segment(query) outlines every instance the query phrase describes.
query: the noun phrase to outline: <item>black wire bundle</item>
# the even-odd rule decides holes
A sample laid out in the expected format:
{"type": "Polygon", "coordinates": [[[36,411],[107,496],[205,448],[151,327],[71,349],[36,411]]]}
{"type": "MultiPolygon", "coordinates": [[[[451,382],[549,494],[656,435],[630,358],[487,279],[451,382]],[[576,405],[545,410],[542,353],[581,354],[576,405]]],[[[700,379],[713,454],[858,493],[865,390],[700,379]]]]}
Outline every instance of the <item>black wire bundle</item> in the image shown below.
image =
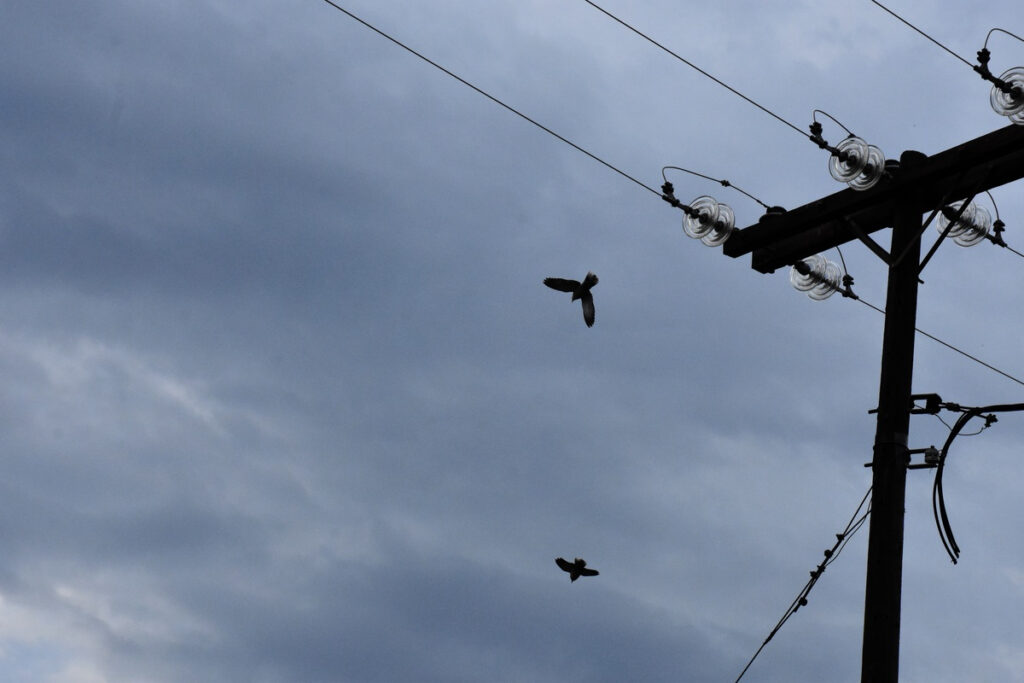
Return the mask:
{"type": "Polygon", "coordinates": [[[953,563],[956,563],[960,554],[960,550],[952,531],[946,508],[942,483],[942,478],[945,463],[949,448],[954,440],[971,419],[985,414],[986,428],[996,421],[995,413],[1017,411],[1024,410],[1024,404],[1003,404],[970,408],[963,408],[963,413],[957,420],[951,429],[948,437],[941,450],[937,464],[932,496],[933,512],[937,529],[942,542],[953,563]]]}
{"type": "Polygon", "coordinates": [[[797,612],[799,608],[808,604],[807,597],[827,567],[834,562],[856,532],[862,527],[870,513],[870,504],[868,500],[872,489],[869,488],[844,529],[841,533],[835,534],[837,540],[833,547],[824,551],[824,560],[815,569],[810,572],[810,578],[787,609],[782,617],[772,629],[759,648],[755,652],[737,678],[735,683],[740,681],[762,651],[792,615],[797,612]],[[867,507],[862,516],[860,512],[866,503],[867,507]]]}

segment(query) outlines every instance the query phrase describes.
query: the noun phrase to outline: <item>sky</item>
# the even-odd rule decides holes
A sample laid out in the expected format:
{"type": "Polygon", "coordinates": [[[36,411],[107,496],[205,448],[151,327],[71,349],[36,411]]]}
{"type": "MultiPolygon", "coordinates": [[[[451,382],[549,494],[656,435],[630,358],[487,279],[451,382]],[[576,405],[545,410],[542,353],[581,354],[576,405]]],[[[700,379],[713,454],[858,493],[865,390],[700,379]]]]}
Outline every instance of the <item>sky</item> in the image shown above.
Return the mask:
{"type": "MultiPolygon", "coordinates": [[[[884,316],[848,298],[815,302],[790,287],[787,269],[767,275],[683,235],[680,213],[646,189],[558,140],[320,1],[13,1],[0,10],[0,449],[0,680],[35,682],[707,681],[734,681],[833,544],[868,490],[884,316]],[[584,326],[579,303],[542,285],[544,277],[580,278],[595,271],[596,326],[584,326]],[[571,583],[554,558],[584,557],[601,575],[571,583]]],[[[794,208],[843,189],[827,172],[827,152],[579,0],[338,1],[340,5],[651,188],[668,164],[728,180],[767,203],[794,208]]],[[[603,6],[803,130],[820,109],[895,159],[905,150],[935,153],[1009,125],[988,106],[989,87],[963,63],[868,2],[604,2],[603,6]]],[[[1024,416],[1005,414],[986,432],[954,442],[943,483],[962,558],[952,565],[933,526],[930,470],[908,473],[900,672],[904,681],[1024,681],[1024,547],[1019,531],[1024,416]]],[[[987,242],[968,249],[945,242],[922,274],[917,327],[1021,379],[1019,289],[1024,260],[987,242]]],[[[750,668],[743,681],[858,680],[868,528],[864,526],[750,668]]],[[[919,335],[913,388],[965,406],[1021,402],[1023,385],[919,335]]],[[[970,61],[992,27],[1024,32],[1020,3],[891,2],[892,8],[970,61]]],[[[756,223],[763,208],[737,192],[679,171],[666,171],[682,201],[709,194],[733,207],[740,228],[756,223]]],[[[886,266],[861,243],[841,252],[863,300],[884,307],[886,266]]],[[[992,190],[1010,245],[1024,249],[1024,196],[1018,183],[992,190]]],[[[989,42],[994,73],[1024,64],[1024,43],[998,33],[989,42]]],[[[941,446],[949,431],[934,415],[912,417],[910,447],[941,446]]],[[[846,133],[819,114],[830,142],[846,133]]]]}

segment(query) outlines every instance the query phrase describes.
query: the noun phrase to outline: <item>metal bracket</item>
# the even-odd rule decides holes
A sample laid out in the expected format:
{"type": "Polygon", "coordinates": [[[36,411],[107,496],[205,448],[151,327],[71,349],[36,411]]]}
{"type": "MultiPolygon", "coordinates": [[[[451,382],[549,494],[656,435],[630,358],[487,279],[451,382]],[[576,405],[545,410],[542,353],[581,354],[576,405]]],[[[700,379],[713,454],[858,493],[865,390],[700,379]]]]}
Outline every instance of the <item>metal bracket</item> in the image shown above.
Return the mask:
{"type": "MultiPolygon", "coordinates": [[[[962,203],[955,213],[954,218],[950,220],[946,227],[921,262],[919,266],[918,273],[922,271],[927,264],[965,211],[976,195],[976,192],[967,197],[962,203]]],[[[933,211],[932,217],[946,205],[944,201],[942,205],[933,211]]]]}
{"type": "MultiPolygon", "coordinates": [[[[911,394],[910,399],[911,404],[908,409],[910,414],[937,414],[944,405],[942,401],[941,396],[935,393],[923,393],[921,394],[911,394]],[[915,407],[914,402],[925,399],[925,407],[921,408],[915,407]]],[[[878,407],[868,410],[868,414],[874,414],[878,413],[878,407]]]]}
{"type": "MultiPolygon", "coordinates": [[[[907,470],[924,469],[932,469],[938,466],[940,454],[938,450],[933,446],[919,449],[908,449],[906,452],[907,470]],[[911,463],[911,456],[914,454],[924,454],[924,462],[920,463],[911,463]]],[[[864,467],[869,468],[873,467],[873,462],[864,463],[864,467]]]]}
{"type": "Polygon", "coordinates": [[[853,219],[847,216],[843,216],[841,220],[856,236],[856,237],[889,266],[893,265],[891,255],[867,234],[860,227],[853,219]]]}
{"type": "MultiPolygon", "coordinates": [[[[977,195],[980,187],[985,183],[992,169],[992,164],[990,163],[984,166],[984,170],[969,195],[962,203],[958,210],[956,211],[955,218],[949,222],[946,228],[922,260],[918,268],[919,275],[923,270],[953,227],[973,200],[977,195]]],[[[928,220],[923,224],[921,234],[926,230],[931,221],[946,204],[949,195],[947,194],[943,199],[939,206],[934,209],[928,220]]]]}

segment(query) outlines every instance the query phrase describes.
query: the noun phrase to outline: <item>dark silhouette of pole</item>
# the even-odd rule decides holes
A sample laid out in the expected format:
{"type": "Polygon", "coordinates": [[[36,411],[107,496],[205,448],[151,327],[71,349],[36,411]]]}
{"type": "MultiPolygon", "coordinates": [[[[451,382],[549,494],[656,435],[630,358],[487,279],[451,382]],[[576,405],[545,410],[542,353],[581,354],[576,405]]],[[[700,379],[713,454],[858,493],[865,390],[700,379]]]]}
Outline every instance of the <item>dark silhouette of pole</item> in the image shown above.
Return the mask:
{"type": "Polygon", "coordinates": [[[849,188],[789,211],[773,207],[755,224],[731,234],[722,251],[731,258],[751,254],[751,268],[766,274],[820,252],[857,239],[889,265],[889,271],[878,408],[873,459],[873,482],[866,584],[861,683],[896,683],[898,679],[905,498],[917,298],[920,270],[922,215],[1024,177],[1024,126],[1010,125],[929,157],[914,151],[906,151],[884,180],[862,193],[849,188]],[[888,253],[871,236],[887,227],[894,228],[888,253]]]}
{"type": "MultiPolygon", "coordinates": [[[[908,198],[895,207],[890,254],[903,256],[889,269],[876,432],[872,464],[873,481],[867,566],[861,683],[897,683],[899,674],[899,654],[905,489],[908,461],[908,437],[910,417],[920,249],[921,214],[908,198]]],[[[906,164],[911,153],[906,153],[901,161],[906,164]]]]}

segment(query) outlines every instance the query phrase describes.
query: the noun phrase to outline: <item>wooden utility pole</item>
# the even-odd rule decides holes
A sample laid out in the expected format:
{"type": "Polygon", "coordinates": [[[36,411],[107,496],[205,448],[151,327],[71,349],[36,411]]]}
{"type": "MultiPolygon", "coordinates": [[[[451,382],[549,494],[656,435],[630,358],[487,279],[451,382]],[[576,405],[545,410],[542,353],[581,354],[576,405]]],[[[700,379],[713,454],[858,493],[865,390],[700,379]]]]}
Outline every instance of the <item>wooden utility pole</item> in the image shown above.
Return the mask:
{"type": "Polygon", "coordinates": [[[898,681],[899,651],[902,562],[903,554],[905,485],[909,461],[908,438],[910,417],[920,245],[921,214],[914,210],[911,202],[904,202],[896,207],[890,252],[904,256],[889,269],[878,408],[873,458],[872,499],[869,533],[862,661],[862,681],[898,681]]]}
{"type": "Polygon", "coordinates": [[[860,240],[888,264],[889,270],[876,433],[872,463],[873,482],[866,583],[861,683],[894,683],[898,681],[905,496],[917,299],[921,262],[922,214],[932,213],[956,201],[969,200],[981,192],[1024,177],[1024,126],[1012,125],[930,157],[908,150],[897,163],[887,162],[890,176],[866,191],[845,190],[787,212],[770,210],[757,224],[734,232],[722,247],[725,254],[735,257],[751,253],[753,269],[767,273],[852,240],[860,240]],[[893,228],[889,252],[882,248],[870,235],[888,226],[893,228]]]}

